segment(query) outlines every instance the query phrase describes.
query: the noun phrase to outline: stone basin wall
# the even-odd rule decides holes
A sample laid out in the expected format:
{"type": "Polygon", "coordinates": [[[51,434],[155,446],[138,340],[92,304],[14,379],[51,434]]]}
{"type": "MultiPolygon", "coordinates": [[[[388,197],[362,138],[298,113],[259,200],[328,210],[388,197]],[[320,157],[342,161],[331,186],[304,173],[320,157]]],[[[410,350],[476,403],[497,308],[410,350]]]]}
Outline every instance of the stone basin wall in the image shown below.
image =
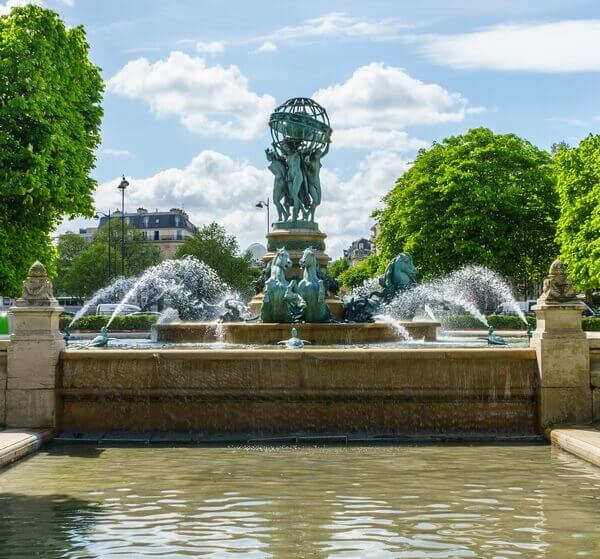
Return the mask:
{"type": "Polygon", "coordinates": [[[537,433],[536,405],[537,367],[534,349],[494,349],[427,349],[361,350],[305,349],[300,351],[272,350],[160,350],[116,350],[62,351],[59,370],[57,417],[59,431],[124,430],[193,430],[208,434],[229,433],[356,433],[409,434],[474,432],[479,433],[537,433]]]}
{"type": "Polygon", "coordinates": [[[4,427],[6,422],[6,396],[7,374],[7,355],[8,341],[0,340],[0,428],[4,427]]]}

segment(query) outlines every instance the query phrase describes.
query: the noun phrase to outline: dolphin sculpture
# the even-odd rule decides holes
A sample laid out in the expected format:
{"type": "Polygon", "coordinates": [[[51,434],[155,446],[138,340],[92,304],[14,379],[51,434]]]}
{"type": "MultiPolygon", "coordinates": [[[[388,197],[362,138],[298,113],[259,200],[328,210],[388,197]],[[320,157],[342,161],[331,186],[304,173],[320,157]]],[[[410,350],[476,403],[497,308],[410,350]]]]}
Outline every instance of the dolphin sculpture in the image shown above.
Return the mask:
{"type": "Polygon", "coordinates": [[[103,326],[100,331],[100,335],[97,336],[90,341],[87,345],[87,347],[103,347],[107,346],[109,341],[113,339],[108,337],[108,331],[106,327],[107,326],[103,326]]]}
{"type": "Polygon", "coordinates": [[[494,330],[493,326],[489,326],[488,333],[486,337],[489,346],[490,345],[496,345],[503,346],[507,345],[507,342],[502,337],[495,334],[494,335],[494,330]]]}

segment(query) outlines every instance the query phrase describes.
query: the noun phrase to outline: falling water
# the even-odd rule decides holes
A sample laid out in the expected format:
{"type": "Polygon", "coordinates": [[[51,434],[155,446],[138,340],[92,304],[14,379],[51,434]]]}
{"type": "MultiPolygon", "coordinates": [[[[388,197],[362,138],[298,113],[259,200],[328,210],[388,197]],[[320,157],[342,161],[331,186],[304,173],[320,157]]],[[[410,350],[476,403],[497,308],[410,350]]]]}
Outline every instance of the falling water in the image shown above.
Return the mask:
{"type": "Polygon", "coordinates": [[[397,334],[407,341],[412,341],[413,339],[408,331],[399,321],[388,315],[381,314],[374,316],[375,320],[378,320],[387,324],[392,327],[397,334]]]}
{"type": "Polygon", "coordinates": [[[180,320],[179,314],[177,310],[171,307],[168,307],[162,311],[157,320],[156,324],[166,324],[176,322],[180,320]]]}
{"type": "Polygon", "coordinates": [[[430,320],[434,322],[438,322],[434,313],[430,306],[428,304],[424,304],[424,311],[427,316],[430,320]]]}

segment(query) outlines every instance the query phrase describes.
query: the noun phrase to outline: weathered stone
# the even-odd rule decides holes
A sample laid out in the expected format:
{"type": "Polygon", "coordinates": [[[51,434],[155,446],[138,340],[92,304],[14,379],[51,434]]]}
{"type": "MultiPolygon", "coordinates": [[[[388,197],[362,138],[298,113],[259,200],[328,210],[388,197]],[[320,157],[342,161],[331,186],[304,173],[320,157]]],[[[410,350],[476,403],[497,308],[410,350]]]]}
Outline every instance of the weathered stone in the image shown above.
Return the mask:
{"type": "Polygon", "coordinates": [[[549,426],[563,424],[583,424],[591,422],[592,412],[592,394],[590,388],[546,388],[542,387],[539,392],[539,400],[538,404],[540,427],[542,431],[549,426]]]}
{"type": "Polygon", "coordinates": [[[99,350],[63,352],[59,407],[64,430],[196,430],[215,433],[234,432],[240,433],[308,431],[407,433],[478,431],[533,433],[536,428],[536,353],[530,349],[386,350],[305,349],[300,351],[268,350],[227,350],[206,352],[189,350],[99,350]]]}
{"type": "Polygon", "coordinates": [[[53,295],[52,285],[47,276],[45,268],[41,262],[36,261],[29,270],[27,279],[23,281],[23,289],[21,298],[17,299],[16,306],[57,306],[57,302],[53,295]]]}
{"type": "Polygon", "coordinates": [[[56,424],[56,393],[54,389],[7,389],[6,417],[7,427],[40,428],[54,428],[56,424]]]}
{"type": "Polygon", "coordinates": [[[581,314],[582,308],[562,263],[558,260],[552,264],[549,275],[544,282],[544,292],[533,309],[537,317],[537,326],[530,343],[536,350],[540,379],[539,423],[542,429],[550,425],[576,421],[589,422],[592,418],[592,398],[590,372],[590,348],[581,324],[581,314]]]}
{"type": "Polygon", "coordinates": [[[59,331],[59,316],[62,311],[52,293],[52,284],[48,281],[43,265],[37,262],[30,269],[28,278],[23,283],[23,295],[17,302],[17,306],[10,308],[13,315],[13,329],[7,355],[6,400],[6,426],[13,427],[54,428],[56,415],[55,397],[56,375],[60,352],[65,346],[59,331]]]}

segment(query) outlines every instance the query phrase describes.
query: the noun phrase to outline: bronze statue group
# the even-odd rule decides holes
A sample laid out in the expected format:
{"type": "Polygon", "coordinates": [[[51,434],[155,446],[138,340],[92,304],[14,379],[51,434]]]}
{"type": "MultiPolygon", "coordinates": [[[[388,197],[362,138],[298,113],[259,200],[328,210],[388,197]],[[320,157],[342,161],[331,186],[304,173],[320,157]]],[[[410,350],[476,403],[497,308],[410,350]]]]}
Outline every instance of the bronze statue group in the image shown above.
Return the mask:
{"type": "Polygon", "coordinates": [[[321,202],[321,188],[320,179],[321,159],[329,152],[329,143],[323,148],[301,149],[295,140],[287,139],[281,143],[281,151],[274,149],[265,149],[266,155],[269,164],[268,168],[274,174],[273,201],[277,209],[278,221],[299,221],[297,220],[314,222],[315,211],[321,202]]]}

